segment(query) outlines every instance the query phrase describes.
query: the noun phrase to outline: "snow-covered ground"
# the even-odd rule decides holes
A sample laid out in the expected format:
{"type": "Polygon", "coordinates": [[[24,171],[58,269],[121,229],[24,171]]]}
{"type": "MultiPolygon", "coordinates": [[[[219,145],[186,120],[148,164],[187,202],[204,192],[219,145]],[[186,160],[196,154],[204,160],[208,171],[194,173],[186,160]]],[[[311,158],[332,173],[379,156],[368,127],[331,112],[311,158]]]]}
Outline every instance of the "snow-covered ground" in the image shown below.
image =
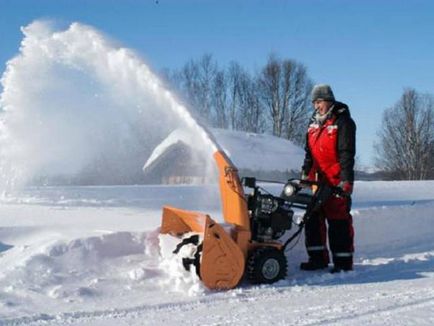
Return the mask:
{"type": "MultiPolygon", "coordinates": [[[[161,259],[158,232],[162,205],[166,204],[206,212],[221,221],[218,190],[215,186],[147,186],[30,188],[4,197],[0,204],[0,325],[233,325],[314,325],[318,324],[433,325],[434,318],[434,181],[420,182],[357,182],[352,210],[356,232],[356,248],[355,271],[337,275],[324,272],[302,272],[297,269],[299,262],[305,258],[302,238],[288,254],[289,270],[287,278],[273,285],[253,286],[244,282],[235,290],[216,292],[205,289],[196,277],[161,259]]],[[[270,186],[270,190],[278,191],[279,186],[270,186]]]]}

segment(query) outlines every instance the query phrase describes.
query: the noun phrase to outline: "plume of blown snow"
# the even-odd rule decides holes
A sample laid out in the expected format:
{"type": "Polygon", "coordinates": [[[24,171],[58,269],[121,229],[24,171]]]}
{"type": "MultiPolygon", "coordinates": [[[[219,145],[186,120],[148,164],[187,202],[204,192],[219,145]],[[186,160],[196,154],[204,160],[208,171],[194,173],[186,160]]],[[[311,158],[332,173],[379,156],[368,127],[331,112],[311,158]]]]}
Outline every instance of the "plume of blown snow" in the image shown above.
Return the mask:
{"type": "Polygon", "coordinates": [[[155,146],[175,128],[187,128],[197,134],[198,148],[202,148],[207,158],[217,147],[207,135],[206,131],[195,121],[188,110],[176,100],[144,62],[131,50],[117,46],[94,28],[73,22],[66,30],[56,30],[50,22],[36,21],[21,29],[24,36],[17,56],[9,61],[1,80],[3,91],[0,98],[0,187],[5,187],[24,184],[39,178],[61,175],[70,176],[93,183],[127,183],[141,175],[143,165],[155,146]]]}

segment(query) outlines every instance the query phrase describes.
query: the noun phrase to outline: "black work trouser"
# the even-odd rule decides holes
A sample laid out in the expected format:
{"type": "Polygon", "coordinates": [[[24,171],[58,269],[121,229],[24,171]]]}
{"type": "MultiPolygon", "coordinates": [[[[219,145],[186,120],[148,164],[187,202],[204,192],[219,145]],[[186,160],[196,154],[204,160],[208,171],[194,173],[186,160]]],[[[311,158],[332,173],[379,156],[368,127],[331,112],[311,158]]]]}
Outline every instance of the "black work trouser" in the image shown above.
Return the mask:
{"type": "Polygon", "coordinates": [[[319,211],[312,215],[310,219],[306,221],[305,228],[305,244],[310,260],[321,263],[329,264],[329,252],[327,248],[327,233],[334,264],[339,267],[348,268],[352,268],[354,247],[354,232],[352,218],[350,213],[351,199],[346,197],[337,197],[333,196],[324,203],[323,207],[319,211]]]}

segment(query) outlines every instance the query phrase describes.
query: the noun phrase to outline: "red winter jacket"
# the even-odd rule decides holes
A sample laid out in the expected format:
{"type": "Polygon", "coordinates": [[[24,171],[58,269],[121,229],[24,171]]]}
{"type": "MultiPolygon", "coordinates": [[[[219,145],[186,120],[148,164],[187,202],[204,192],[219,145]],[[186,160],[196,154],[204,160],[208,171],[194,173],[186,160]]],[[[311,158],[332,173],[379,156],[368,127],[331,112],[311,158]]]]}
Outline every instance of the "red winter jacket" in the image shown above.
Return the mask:
{"type": "Polygon", "coordinates": [[[324,123],[320,124],[312,117],[308,130],[305,149],[306,153],[303,168],[304,173],[308,176],[309,180],[325,179],[331,185],[336,186],[342,181],[347,181],[353,184],[354,178],[355,137],[356,131],[356,126],[350,115],[348,107],[346,104],[336,101],[330,115],[324,123]]]}

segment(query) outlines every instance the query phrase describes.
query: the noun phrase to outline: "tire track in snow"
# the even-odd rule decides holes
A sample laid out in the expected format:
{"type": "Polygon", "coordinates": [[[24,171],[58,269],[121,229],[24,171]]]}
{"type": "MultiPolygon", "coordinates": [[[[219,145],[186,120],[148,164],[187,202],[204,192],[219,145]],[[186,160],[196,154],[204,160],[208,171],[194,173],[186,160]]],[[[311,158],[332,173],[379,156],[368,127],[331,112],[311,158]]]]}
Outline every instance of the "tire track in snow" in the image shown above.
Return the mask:
{"type": "MultiPolygon", "coordinates": [[[[200,299],[187,302],[162,303],[153,305],[146,304],[120,309],[107,309],[95,311],[85,311],[67,312],[56,314],[49,314],[43,313],[31,316],[25,316],[16,318],[6,319],[0,322],[0,326],[40,325],[53,325],[77,323],[81,321],[85,322],[89,322],[93,320],[109,318],[109,319],[118,318],[134,318],[137,316],[142,316],[149,318],[148,313],[162,314],[166,311],[175,312],[186,312],[209,307],[216,304],[225,303],[229,304],[234,303],[245,303],[288,296],[288,293],[297,293],[300,291],[293,291],[292,283],[289,279],[282,281],[282,285],[272,286],[263,285],[261,286],[242,286],[238,288],[224,292],[212,293],[200,299]]],[[[312,291],[308,286],[303,290],[312,291]]],[[[155,325],[155,322],[150,321],[150,324],[155,325]]],[[[146,323],[142,323],[139,325],[146,325],[146,323]]]]}
{"type": "MultiPolygon", "coordinates": [[[[161,316],[171,317],[167,313],[190,313],[196,311],[205,310],[211,307],[216,308],[220,304],[226,305],[254,304],[258,302],[266,306],[271,302],[290,302],[299,294],[304,293],[308,295],[318,295],[318,286],[308,286],[296,289],[287,283],[286,285],[279,287],[265,287],[243,288],[223,293],[211,294],[206,297],[188,302],[170,303],[164,303],[153,305],[143,305],[122,309],[109,309],[97,311],[85,311],[69,312],[58,314],[41,314],[33,316],[10,319],[0,322],[1,326],[38,325],[58,325],[63,324],[82,325],[95,323],[115,319],[120,322],[125,321],[129,324],[135,319],[137,325],[156,325],[156,317],[161,316]]],[[[371,315],[385,314],[427,305],[434,305],[433,290],[429,288],[424,291],[418,289],[402,292],[393,291],[384,296],[376,297],[365,296],[347,301],[337,302],[335,308],[340,311],[341,316],[336,316],[337,312],[333,312],[334,318],[323,318],[330,308],[330,301],[325,305],[319,305],[310,309],[310,314],[306,315],[302,305],[299,310],[295,309],[291,318],[293,323],[304,325],[337,324],[355,322],[371,315]],[[362,307],[367,308],[359,313],[353,311],[362,307]],[[396,297],[391,299],[390,296],[396,297]]],[[[359,285],[347,285],[338,286],[333,289],[337,293],[344,291],[348,293],[355,292],[360,289],[359,285]]],[[[288,311],[277,310],[274,316],[278,321],[280,316],[283,325],[288,316],[288,311]]],[[[234,322],[243,317],[248,319],[252,316],[238,316],[229,317],[221,324],[230,324],[229,321],[234,322]]]]}
{"type": "MultiPolygon", "coordinates": [[[[432,296],[427,298],[415,300],[416,301],[402,303],[397,305],[393,302],[391,306],[386,307],[378,309],[370,309],[362,313],[356,314],[350,316],[346,316],[319,320],[318,322],[303,324],[309,326],[321,325],[328,324],[341,324],[345,322],[347,324],[352,321],[356,321],[361,318],[369,316],[374,316],[378,317],[378,314],[385,314],[402,310],[414,309],[416,307],[421,306],[434,305],[434,296],[432,296]]],[[[357,305],[357,307],[361,308],[361,305],[357,305]]],[[[396,324],[396,320],[392,323],[396,324]]]]}
{"type": "MultiPolygon", "coordinates": [[[[151,312],[157,313],[169,310],[175,312],[180,311],[193,310],[200,307],[222,302],[226,302],[230,303],[234,301],[249,301],[253,299],[247,296],[243,291],[239,294],[235,293],[227,292],[222,294],[217,293],[195,301],[172,303],[164,303],[153,305],[146,304],[122,309],[108,309],[96,311],[86,311],[68,312],[57,314],[44,314],[44,313],[32,316],[27,316],[9,319],[0,322],[0,326],[10,326],[29,325],[34,323],[38,323],[49,326],[52,321],[55,325],[66,323],[77,322],[81,319],[119,318],[127,318],[130,316],[151,312]],[[215,298],[214,296],[219,296],[222,295],[222,297],[215,298]]],[[[234,290],[235,292],[239,292],[239,290],[234,290]]],[[[269,296],[273,296],[273,292],[269,296]]]]}

